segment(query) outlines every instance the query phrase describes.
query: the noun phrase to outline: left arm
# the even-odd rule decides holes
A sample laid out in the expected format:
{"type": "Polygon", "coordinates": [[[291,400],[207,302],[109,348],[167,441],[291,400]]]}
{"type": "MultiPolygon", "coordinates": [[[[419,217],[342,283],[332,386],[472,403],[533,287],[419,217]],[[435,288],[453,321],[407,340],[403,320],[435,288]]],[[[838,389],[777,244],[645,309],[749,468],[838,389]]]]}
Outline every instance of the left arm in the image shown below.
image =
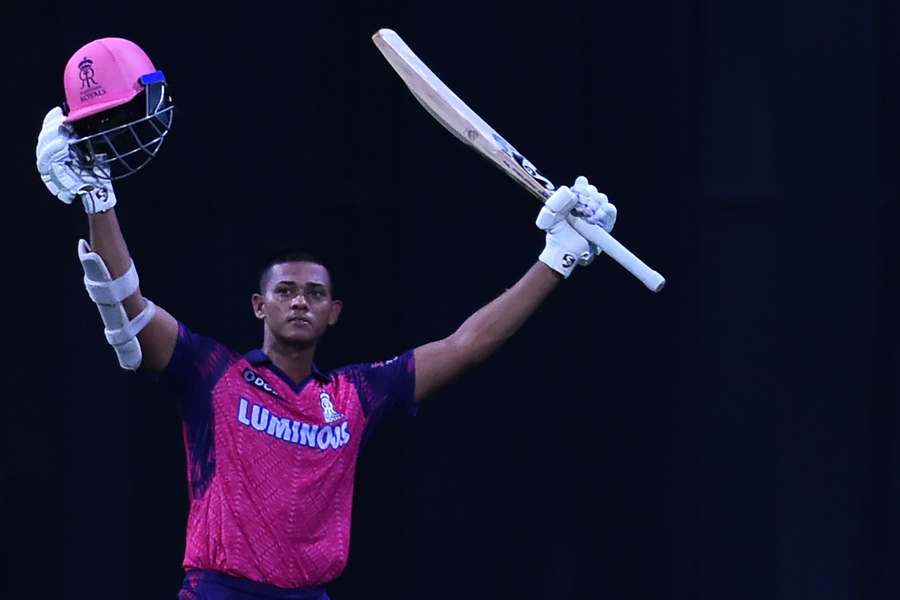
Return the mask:
{"type": "Polygon", "coordinates": [[[414,351],[415,371],[415,401],[419,402],[473,366],[485,360],[519,329],[563,278],[567,278],[576,265],[588,265],[600,250],[579,235],[566,221],[566,217],[571,213],[611,231],[616,220],[616,208],[583,177],[579,177],[572,189],[562,186],[548,199],[539,214],[536,223],[539,228],[547,232],[546,245],[537,262],[515,285],[472,315],[449,337],[417,347],[414,351]]]}
{"type": "Polygon", "coordinates": [[[496,351],[502,343],[514,334],[548,296],[564,277],[542,262],[536,262],[515,285],[472,315],[452,334],[446,338],[417,347],[414,352],[416,369],[415,382],[415,401],[420,401],[461,374],[469,368],[483,361],[496,351]]]}

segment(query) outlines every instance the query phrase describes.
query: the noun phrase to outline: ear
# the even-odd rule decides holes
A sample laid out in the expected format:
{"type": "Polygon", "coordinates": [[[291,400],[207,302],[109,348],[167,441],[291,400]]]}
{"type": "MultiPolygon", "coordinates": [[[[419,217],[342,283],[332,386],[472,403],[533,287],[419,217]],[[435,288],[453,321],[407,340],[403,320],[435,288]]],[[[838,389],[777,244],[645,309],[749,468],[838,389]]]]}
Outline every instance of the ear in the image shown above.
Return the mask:
{"type": "Polygon", "coordinates": [[[336,324],[342,310],[343,305],[342,301],[338,300],[333,300],[331,306],[330,313],[328,321],[329,326],[332,326],[336,324]]]}
{"type": "Polygon", "coordinates": [[[262,295],[258,293],[254,293],[251,297],[251,303],[254,314],[257,319],[264,320],[265,316],[263,312],[264,300],[262,295]]]}

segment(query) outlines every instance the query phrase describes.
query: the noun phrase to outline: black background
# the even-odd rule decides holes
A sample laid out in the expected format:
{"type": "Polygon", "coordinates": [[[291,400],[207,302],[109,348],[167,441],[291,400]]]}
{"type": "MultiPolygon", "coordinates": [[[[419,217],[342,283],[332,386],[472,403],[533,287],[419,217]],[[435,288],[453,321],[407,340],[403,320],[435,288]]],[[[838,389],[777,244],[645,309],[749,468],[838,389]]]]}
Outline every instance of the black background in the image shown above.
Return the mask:
{"type": "Polygon", "coordinates": [[[360,460],[350,564],[330,590],[336,600],[351,598],[895,598],[900,597],[900,387],[898,301],[898,4],[892,0],[609,2],[457,2],[161,4],[141,2],[21,3],[3,8],[4,328],[0,517],[3,598],[174,597],[180,582],[187,500],[178,413],[148,381],[120,370],[82,283],[74,246],[87,232],[84,214],[49,197],[34,170],[34,145],[43,114],[62,99],[61,70],[74,50],[93,38],[120,35],[140,44],[167,76],[178,106],[172,134],[151,166],[117,185],[120,217],[147,296],[199,331],[242,351],[258,346],[261,329],[248,308],[259,260],[290,242],[327,247],[337,258],[336,273],[346,305],[342,321],[325,339],[318,361],[325,367],[381,358],[450,333],[466,316],[510,285],[531,265],[543,244],[531,197],[448,134],[415,102],[369,40],[378,27],[393,27],[451,88],[558,184],[584,173],[620,207],[615,235],[668,278],[667,288],[656,296],[607,258],[577,272],[493,359],[429,400],[416,419],[385,427],[360,460]]]}

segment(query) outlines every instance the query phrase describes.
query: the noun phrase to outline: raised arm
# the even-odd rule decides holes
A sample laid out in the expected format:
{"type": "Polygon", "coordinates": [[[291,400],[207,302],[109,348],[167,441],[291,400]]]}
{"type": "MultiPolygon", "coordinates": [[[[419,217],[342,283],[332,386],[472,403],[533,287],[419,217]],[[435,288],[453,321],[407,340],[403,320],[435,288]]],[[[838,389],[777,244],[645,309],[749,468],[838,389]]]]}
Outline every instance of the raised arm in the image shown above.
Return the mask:
{"type": "Polygon", "coordinates": [[[451,336],[415,348],[416,381],[415,400],[420,401],[471,367],[483,361],[495,352],[503,342],[513,335],[534,312],[564,277],[541,262],[536,262],[515,285],[473,314],[451,336]]]}
{"type": "Polygon", "coordinates": [[[420,401],[461,374],[469,368],[485,360],[519,329],[564,277],[568,277],[577,264],[585,265],[590,263],[599,250],[584,239],[564,220],[571,211],[611,231],[616,217],[616,208],[583,178],[579,178],[571,190],[563,186],[549,199],[538,215],[537,226],[546,232],[546,246],[537,263],[512,287],[472,315],[450,336],[415,348],[416,381],[415,388],[415,400],[420,401]]]}
{"type": "Polygon", "coordinates": [[[115,348],[122,366],[133,369],[140,365],[151,371],[162,371],[171,359],[178,333],[178,324],[170,314],[147,301],[141,294],[136,273],[113,208],[116,200],[111,181],[74,167],[70,159],[69,148],[71,133],[63,124],[62,110],[54,108],[45,116],[36,151],[38,171],[49,191],[67,204],[80,199],[89,218],[90,244],[82,240],[78,246],[78,254],[84,268],[90,294],[100,310],[108,339],[115,348]],[[140,347],[134,341],[135,331],[140,347]]]}
{"type": "MultiPolygon", "coordinates": [[[[115,213],[115,209],[111,208],[107,211],[89,215],[90,245],[92,251],[99,255],[106,265],[112,278],[119,278],[130,268],[132,261],[115,213]]],[[[157,305],[153,319],[137,334],[143,356],[142,367],[153,372],[161,372],[168,364],[173,353],[178,333],[178,324],[174,317],[157,305]]],[[[144,308],[145,300],[139,287],[133,294],[124,299],[122,303],[126,313],[130,319],[134,319],[144,308]]]]}

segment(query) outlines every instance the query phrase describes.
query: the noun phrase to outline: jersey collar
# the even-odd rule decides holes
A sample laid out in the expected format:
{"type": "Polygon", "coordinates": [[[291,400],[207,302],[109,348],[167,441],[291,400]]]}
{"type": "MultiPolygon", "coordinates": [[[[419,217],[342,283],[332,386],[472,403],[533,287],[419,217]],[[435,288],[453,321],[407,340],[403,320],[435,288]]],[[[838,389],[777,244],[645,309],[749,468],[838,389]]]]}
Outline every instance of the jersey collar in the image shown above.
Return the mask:
{"type": "MultiPolygon", "coordinates": [[[[254,349],[246,354],[245,357],[251,365],[256,366],[264,365],[290,383],[290,378],[279,369],[261,349],[254,349]]],[[[331,378],[323,372],[313,363],[311,367],[311,376],[321,382],[326,383],[331,382],[331,378]]],[[[291,387],[296,387],[293,383],[291,387]]]]}

